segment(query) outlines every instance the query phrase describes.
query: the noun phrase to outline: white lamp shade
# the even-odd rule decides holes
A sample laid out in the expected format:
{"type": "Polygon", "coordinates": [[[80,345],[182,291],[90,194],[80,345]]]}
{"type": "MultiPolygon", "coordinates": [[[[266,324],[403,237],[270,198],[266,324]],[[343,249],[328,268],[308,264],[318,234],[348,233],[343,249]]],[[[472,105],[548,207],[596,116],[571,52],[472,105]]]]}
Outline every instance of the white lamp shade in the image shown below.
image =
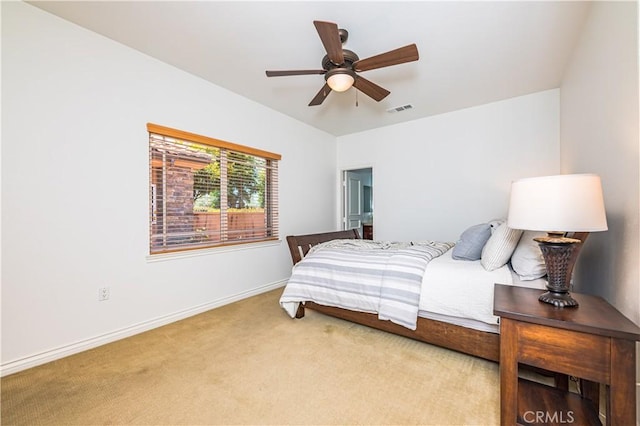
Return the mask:
{"type": "Polygon", "coordinates": [[[327,79],[327,83],[331,89],[337,92],[342,92],[347,90],[352,87],[355,80],[353,76],[347,73],[337,72],[330,75],[327,79]]]}
{"type": "Polygon", "coordinates": [[[573,174],[527,178],[512,182],[509,210],[507,223],[510,228],[528,230],[566,232],[585,232],[604,231],[608,229],[604,205],[601,181],[598,175],[592,174],[573,174]]]}

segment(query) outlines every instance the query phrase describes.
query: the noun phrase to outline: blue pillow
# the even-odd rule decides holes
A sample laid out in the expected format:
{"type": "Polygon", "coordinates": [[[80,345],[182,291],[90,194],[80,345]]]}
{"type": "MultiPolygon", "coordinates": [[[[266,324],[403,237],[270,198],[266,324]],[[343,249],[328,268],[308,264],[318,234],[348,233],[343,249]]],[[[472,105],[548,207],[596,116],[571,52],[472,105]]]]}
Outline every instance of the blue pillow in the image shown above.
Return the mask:
{"type": "Polygon", "coordinates": [[[481,259],[482,250],[488,240],[491,236],[491,227],[489,223],[485,223],[472,226],[463,232],[453,249],[452,258],[458,260],[468,260],[473,261],[481,259]]]}

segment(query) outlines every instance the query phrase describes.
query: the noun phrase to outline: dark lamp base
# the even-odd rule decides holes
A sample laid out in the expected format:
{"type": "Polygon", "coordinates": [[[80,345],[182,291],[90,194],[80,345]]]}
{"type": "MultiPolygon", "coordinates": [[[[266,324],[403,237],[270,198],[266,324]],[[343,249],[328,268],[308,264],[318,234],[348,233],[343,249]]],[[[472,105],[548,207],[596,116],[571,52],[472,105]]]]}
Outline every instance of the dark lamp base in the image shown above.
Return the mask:
{"type": "Polygon", "coordinates": [[[569,307],[577,307],[579,303],[570,296],[569,292],[571,285],[572,272],[582,244],[581,240],[561,236],[556,233],[551,233],[546,237],[534,238],[538,243],[546,263],[547,275],[547,292],[538,297],[541,302],[548,303],[560,308],[569,307]]]}
{"type": "Polygon", "coordinates": [[[548,303],[560,308],[569,307],[578,307],[578,302],[571,297],[569,293],[558,293],[547,291],[540,296],[539,299],[541,302],[548,303]]]}

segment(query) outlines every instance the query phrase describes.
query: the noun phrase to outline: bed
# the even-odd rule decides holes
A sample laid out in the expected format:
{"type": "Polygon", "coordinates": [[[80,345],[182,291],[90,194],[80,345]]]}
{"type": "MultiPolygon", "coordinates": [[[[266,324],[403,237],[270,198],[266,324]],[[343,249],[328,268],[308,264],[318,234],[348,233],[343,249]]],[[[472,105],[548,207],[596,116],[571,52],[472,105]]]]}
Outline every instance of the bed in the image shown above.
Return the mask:
{"type": "MultiPolygon", "coordinates": [[[[483,306],[484,312],[479,319],[465,313],[458,314],[448,306],[462,294],[469,293],[468,289],[455,289],[455,285],[450,282],[446,283],[447,291],[437,288],[429,293],[420,295],[420,308],[415,324],[415,329],[387,319],[380,319],[378,313],[333,306],[329,303],[319,303],[299,297],[298,303],[292,304],[296,297],[291,298],[286,286],[281,299],[281,305],[294,318],[304,318],[306,308],[317,312],[457,351],[493,361],[499,361],[499,323],[487,317],[487,312],[492,315],[493,282],[518,285],[544,289],[544,279],[522,281],[510,279],[517,276],[508,265],[503,268],[497,268],[491,276],[493,281],[489,290],[481,290],[482,295],[476,297],[477,290],[473,289],[474,298],[479,299],[473,302],[483,306]],[[431,299],[431,305],[424,309],[424,299],[431,299]]],[[[361,239],[357,230],[340,231],[316,234],[287,236],[287,241],[294,266],[302,261],[315,246],[329,242],[355,240],[361,239]]],[[[446,279],[449,271],[467,268],[478,268],[480,263],[452,260],[450,249],[428,260],[424,274],[437,280],[446,279]]],[[[584,241],[587,234],[572,235],[584,241]]],[[[522,235],[523,238],[531,237],[522,235]]]]}

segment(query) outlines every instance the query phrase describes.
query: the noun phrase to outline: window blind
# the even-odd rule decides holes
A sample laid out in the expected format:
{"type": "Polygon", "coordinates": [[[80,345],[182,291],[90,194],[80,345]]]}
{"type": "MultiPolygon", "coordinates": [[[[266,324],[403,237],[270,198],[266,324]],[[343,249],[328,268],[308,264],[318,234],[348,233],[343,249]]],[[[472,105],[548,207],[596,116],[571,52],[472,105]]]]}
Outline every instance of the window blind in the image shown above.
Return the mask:
{"type": "Polygon", "coordinates": [[[147,127],[149,134],[149,146],[150,182],[149,197],[150,253],[152,254],[278,239],[278,163],[280,155],[228,142],[148,123],[147,127]]]}

